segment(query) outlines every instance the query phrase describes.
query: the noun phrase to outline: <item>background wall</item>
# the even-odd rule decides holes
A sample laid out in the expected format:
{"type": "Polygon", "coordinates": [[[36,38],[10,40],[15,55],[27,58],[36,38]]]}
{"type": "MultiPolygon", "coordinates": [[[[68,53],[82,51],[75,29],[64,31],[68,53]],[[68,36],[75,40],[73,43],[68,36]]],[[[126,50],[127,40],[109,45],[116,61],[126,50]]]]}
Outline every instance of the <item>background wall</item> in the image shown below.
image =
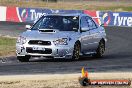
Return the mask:
{"type": "Polygon", "coordinates": [[[127,26],[132,27],[132,12],[114,12],[108,11],[102,12],[104,11],[99,11],[83,10],[59,10],[49,9],[33,8],[27,8],[15,7],[11,7],[7,6],[9,7],[0,6],[0,10],[1,12],[0,17],[0,21],[6,21],[21,22],[27,22],[32,23],[39,19],[42,15],[46,14],[57,13],[83,13],[87,14],[91,16],[95,19],[98,24],[102,23],[100,22],[102,21],[98,18],[102,18],[104,20],[105,26],[127,26]]]}

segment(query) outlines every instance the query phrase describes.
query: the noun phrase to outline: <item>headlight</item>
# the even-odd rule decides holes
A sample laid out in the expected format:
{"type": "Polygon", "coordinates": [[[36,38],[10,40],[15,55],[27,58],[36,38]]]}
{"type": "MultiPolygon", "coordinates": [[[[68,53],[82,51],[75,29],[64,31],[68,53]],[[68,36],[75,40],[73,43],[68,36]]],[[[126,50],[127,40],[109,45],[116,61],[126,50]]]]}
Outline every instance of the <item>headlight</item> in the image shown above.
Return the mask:
{"type": "Polygon", "coordinates": [[[25,37],[19,36],[17,40],[17,43],[25,44],[27,41],[25,37]]]}
{"type": "Polygon", "coordinates": [[[67,44],[68,39],[66,38],[60,38],[62,39],[58,39],[54,41],[53,41],[55,45],[67,45],[68,43],[67,44]]]}

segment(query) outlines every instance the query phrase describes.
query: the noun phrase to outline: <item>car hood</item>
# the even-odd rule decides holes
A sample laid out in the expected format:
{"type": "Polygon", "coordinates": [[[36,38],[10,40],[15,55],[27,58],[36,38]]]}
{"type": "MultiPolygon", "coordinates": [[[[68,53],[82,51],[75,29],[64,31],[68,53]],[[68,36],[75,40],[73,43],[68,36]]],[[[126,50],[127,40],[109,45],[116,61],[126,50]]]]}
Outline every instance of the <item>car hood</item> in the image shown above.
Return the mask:
{"type": "Polygon", "coordinates": [[[63,31],[49,32],[51,33],[45,32],[40,32],[36,30],[29,30],[25,32],[21,35],[29,39],[34,39],[39,40],[37,39],[41,40],[40,39],[44,40],[42,39],[47,40],[52,40],[60,38],[73,38],[74,35],[75,37],[78,33],[79,32],[69,31],[63,31]]]}

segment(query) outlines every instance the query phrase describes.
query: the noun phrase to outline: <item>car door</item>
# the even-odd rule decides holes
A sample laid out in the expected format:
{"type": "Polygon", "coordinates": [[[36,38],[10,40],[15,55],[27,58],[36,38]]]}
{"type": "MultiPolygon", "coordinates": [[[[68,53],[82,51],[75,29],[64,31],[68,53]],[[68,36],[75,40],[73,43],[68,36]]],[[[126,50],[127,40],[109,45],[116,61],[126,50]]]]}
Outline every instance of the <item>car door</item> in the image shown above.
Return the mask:
{"type": "Polygon", "coordinates": [[[90,34],[89,34],[91,38],[90,39],[88,42],[89,42],[89,46],[90,46],[91,51],[93,51],[97,49],[100,40],[99,31],[98,31],[99,30],[97,24],[93,20],[92,18],[87,16],[86,19],[88,23],[89,31],[90,34]],[[90,42],[89,41],[90,41],[90,42]]]}
{"type": "Polygon", "coordinates": [[[86,31],[81,31],[81,49],[84,54],[91,50],[90,44],[92,36],[91,37],[90,33],[87,20],[86,21],[86,16],[81,17],[81,21],[80,19],[81,23],[80,21],[81,25],[81,29],[85,28],[86,29],[88,30],[86,31]]]}

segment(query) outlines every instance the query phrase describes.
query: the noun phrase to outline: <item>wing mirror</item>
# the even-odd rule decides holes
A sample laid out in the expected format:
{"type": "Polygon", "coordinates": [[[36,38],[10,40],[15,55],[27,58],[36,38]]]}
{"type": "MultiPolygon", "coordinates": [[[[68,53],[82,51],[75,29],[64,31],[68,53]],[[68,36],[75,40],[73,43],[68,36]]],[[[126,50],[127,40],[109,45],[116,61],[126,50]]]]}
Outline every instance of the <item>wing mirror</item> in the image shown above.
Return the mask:
{"type": "Polygon", "coordinates": [[[25,28],[27,29],[31,29],[31,26],[30,25],[26,25],[25,28]]]}
{"type": "Polygon", "coordinates": [[[83,32],[89,31],[89,28],[87,27],[82,27],[81,30],[83,32]]]}
{"type": "Polygon", "coordinates": [[[104,22],[103,18],[100,18],[101,24],[100,22],[100,26],[104,26],[104,22]]]}

